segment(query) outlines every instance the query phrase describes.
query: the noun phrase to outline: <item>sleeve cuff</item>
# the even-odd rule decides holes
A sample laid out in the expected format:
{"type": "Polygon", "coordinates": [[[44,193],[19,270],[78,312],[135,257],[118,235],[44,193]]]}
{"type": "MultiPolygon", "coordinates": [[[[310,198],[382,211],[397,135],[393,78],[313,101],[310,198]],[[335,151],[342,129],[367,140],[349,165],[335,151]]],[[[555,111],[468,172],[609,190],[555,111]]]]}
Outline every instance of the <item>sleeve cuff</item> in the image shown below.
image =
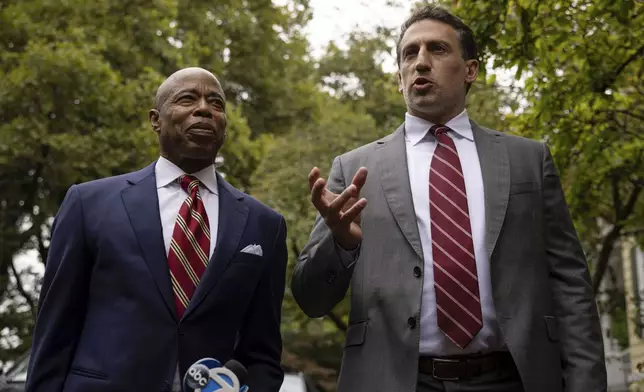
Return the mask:
{"type": "Polygon", "coordinates": [[[355,248],[351,250],[346,250],[334,239],[335,248],[341,262],[345,269],[351,268],[357,259],[360,253],[361,245],[359,245],[355,248]]]}

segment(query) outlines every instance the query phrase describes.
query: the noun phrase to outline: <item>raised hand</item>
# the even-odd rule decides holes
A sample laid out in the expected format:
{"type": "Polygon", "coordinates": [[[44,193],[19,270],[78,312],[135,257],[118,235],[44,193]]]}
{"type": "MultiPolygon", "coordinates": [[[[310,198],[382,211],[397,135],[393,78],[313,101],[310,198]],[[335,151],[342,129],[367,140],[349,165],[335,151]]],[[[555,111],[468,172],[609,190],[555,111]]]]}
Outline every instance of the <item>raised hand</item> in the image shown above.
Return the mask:
{"type": "Polygon", "coordinates": [[[360,191],[366,181],[367,175],[367,169],[362,167],[357,171],[352,180],[352,182],[342,193],[338,194],[332,192],[326,188],[326,182],[320,175],[320,170],[315,166],[309,174],[308,180],[312,203],[324,219],[326,224],[333,234],[336,240],[344,249],[349,250],[355,249],[362,242],[362,234],[360,226],[360,214],[367,204],[366,198],[359,198],[360,191]]]}

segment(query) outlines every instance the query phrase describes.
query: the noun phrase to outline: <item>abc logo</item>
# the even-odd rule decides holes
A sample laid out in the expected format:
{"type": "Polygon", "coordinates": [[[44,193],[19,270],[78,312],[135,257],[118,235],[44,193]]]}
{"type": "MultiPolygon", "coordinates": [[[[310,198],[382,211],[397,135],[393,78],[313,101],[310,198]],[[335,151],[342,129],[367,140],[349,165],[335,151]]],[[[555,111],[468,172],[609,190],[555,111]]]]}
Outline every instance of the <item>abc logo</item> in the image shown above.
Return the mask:
{"type": "Polygon", "coordinates": [[[194,364],[188,370],[186,379],[187,383],[190,388],[195,388],[202,389],[208,384],[210,377],[209,368],[202,364],[194,364]]]}

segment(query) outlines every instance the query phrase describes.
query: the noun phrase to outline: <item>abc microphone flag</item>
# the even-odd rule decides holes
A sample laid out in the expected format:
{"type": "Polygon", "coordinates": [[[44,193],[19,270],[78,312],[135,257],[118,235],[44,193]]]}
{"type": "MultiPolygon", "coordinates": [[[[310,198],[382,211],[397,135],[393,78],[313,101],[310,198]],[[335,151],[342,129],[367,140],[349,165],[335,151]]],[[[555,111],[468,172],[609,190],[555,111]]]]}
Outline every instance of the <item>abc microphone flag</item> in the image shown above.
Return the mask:
{"type": "Polygon", "coordinates": [[[247,377],[247,369],[237,361],[231,359],[222,367],[220,362],[215,359],[209,358],[205,358],[196,362],[189,368],[184,377],[183,386],[185,392],[248,392],[249,388],[244,384],[247,377]]]}

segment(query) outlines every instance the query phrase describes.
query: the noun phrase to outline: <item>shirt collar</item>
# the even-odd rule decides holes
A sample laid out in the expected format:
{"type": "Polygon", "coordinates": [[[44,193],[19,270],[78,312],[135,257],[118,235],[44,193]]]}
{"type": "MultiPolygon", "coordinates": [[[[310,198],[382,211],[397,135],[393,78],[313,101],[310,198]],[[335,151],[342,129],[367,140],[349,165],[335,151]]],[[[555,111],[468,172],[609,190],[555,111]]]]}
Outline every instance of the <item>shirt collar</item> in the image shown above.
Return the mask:
{"type": "MultiPolygon", "coordinates": [[[[173,163],[163,157],[160,156],[155,167],[155,172],[157,189],[165,187],[178,179],[182,175],[186,174],[185,172],[173,163]]],[[[211,165],[197,172],[191,174],[201,181],[202,185],[209,191],[214,194],[218,194],[217,180],[216,171],[214,165],[211,165]]]]}
{"type": "MultiPolygon", "coordinates": [[[[405,113],[405,135],[407,140],[413,145],[420,143],[425,138],[431,127],[436,124],[424,119],[405,113]]],[[[467,112],[465,109],[460,114],[448,121],[445,125],[458,135],[468,140],[473,141],[473,133],[467,112]]]]}

